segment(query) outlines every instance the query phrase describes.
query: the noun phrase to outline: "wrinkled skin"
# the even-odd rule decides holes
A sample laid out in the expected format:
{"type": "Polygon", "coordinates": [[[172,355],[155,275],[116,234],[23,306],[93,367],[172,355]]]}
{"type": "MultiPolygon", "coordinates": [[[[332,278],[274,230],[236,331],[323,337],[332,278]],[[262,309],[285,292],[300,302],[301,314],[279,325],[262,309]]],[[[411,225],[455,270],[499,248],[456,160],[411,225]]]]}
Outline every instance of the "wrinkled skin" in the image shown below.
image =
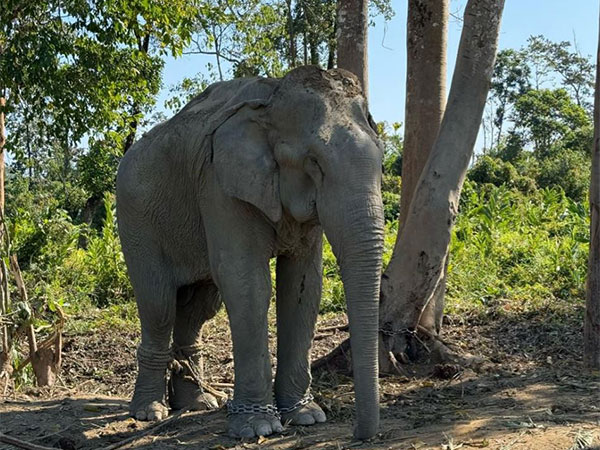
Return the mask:
{"type": "MultiPolygon", "coordinates": [[[[139,420],[160,420],[168,415],[168,407],[201,409],[217,407],[215,399],[201,388],[201,326],[225,303],[231,325],[235,370],[234,405],[266,405],[274,403],[279,408],[290,408],[305,396],[310,389],[309,353],[321,295],[322,277],[322,232],[326,234],[340,265],[348,304],[355,381],[357,420],[354,436],[364,439],[374,435],[378,426],[377,341],[379,284],[383,241],[383,211],[380,191],[382,152],[356,78],[344,70],[325,71],[309,66],[295,69],[282,79],[250,78],[214,84],[170,120],[154,128],[130,149],[120,164],[117,182],[117,210],[122,246],[137,301],[143,336],[137,355],[140,367],[130,413],[139,420]],[[278,361],[274,387],[268,351],[267,314],[271,291],[269,260],[277,257],[277,309],[278,361]],[[194,370],[195,378],[187,371],[172,372],[167,402],[166,373],[172,353],[194,370]]],[[[306,425],[326,421],[323,411],[314,401],[283,414],[281,421],[269,414],[238,413],[229,415],[229,431],[233,436],[250,437],[282,431],[282,422],[306,425]]]]}

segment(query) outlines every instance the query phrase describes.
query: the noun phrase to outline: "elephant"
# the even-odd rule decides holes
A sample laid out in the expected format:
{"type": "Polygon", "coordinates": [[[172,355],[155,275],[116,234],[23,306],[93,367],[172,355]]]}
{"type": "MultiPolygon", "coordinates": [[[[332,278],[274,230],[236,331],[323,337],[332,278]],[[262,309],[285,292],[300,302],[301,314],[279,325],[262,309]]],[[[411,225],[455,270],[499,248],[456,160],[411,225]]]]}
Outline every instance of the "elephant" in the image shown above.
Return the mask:
{"type": "Polygon", "coordinates": [[[383,148],[357,78],[346,70],[301,66],[281,78],[244,78],[212,84],[169,120],[154,127],[130,148],[119,164],[116,189],[118,229],[141,323],[141,342],[137,350],[138,372],[129,413],[139,420],[162,420],[170,409],[205,409],[219,406],[203,383],[201,327],[224,303],[231,328],[235,377],[233,397],[227,404],[229,435],[237,437],[263,436],[283,431],[282,423],[306,425],[326,421],[326,416],[310,393],[311,378],[309,356],[322,290],[322,241],[324,232],[340,267],[347,303],[355,387],[356,423],[353,434],[360,439],[375,435],[379,420],[378,389],[378,308],[383,246],[384,218],[381,194],[383,148]],[[267,314],[271,298],[270,261],[276,257],[277,370],[273,383],[268,344],[267,314]]]}

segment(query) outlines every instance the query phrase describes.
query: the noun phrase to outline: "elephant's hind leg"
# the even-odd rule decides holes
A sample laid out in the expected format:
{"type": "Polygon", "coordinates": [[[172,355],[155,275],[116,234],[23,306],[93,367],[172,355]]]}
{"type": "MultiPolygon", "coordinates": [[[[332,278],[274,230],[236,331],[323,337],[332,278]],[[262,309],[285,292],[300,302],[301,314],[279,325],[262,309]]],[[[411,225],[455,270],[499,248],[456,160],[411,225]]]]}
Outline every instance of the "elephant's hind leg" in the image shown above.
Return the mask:
{"type": "Polygon", "coordinates": [[[140,263],[131,265],[130,273],[138,307],[139,315],[141,324],[142,338],[137,355],[139,369],[132,400],[130,404],[130,414],[138,420],[162,420],[168,416],[168,409],[166,401],[166,372],[172,356],[169,344],[175,318],[176,290],[174,284],[167,279],[167,272],[162,268],[154,269],[140,263]]]}
{"type": "Polygon", "coordinates": [[[219,309],[221,302],[217,287],[210,281],[182,287],[178,290],[176,316],[173,337],[173,351],[176,361],[172,370],[169,385],[169,403],[172,409],[189,408],[193,410],[215,409],[219,406],[214,396],[204,390],[200,383],[203,377],[203,367],[201,330],[203,323],[213,317],[219,309]]]}

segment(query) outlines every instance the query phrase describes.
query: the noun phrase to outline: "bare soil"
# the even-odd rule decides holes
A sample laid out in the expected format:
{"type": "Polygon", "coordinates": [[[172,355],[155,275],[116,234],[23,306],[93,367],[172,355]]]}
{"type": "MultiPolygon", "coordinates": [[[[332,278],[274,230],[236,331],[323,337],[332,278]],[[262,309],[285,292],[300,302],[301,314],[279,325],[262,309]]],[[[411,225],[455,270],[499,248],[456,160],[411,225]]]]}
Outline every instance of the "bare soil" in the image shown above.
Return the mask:
{"type": "MultiPolygon", "coordinates": [[[[439,449],[452,450],[460,448],[519,449],[569,449],[600,448],[600,374],[584,370],[581,359],[581,311],[561,315],[547,311],[468,319],[448,318],[444,331],[444,339],[458,346],[465,352],[482,356],[486,361],[475,370],[437,367],[426,363],[406,366],[409,376],[381,377],[381,425],[379,434],[369,442],[352,441],[353,392],[351,378],[324,371],[315,374],[312,392],[329,417],[327,423],[310,427],[287,427],[283,434],[244,442],[230,438],[226,434],[226,415],[223,408],[210,412],[187,412],[162,427],[129,419],[127,409],[136,373],[135,349],[139,339],[139,331],[122,327],[102,327],[93,331],[70,333],[65,336],[63,369],[58,383],[51,389],[23,388],[10,392],[0,404],[0,432],[37,445],[66,449],[92,449],[103,448],[128,438],[134,439],[122,448],[164,449],[183,448],[220,450],[233,448],[312,449],[439,449]]],[[[225,316],[221,314],[204,328],[206,380],[222,391],[228,391],[233,378],[230,338],[225,316]]],[[[340,330],[318,332],[313,349],[313,360],[326,354],[348,336],[340,330]]],[[[321,330],[345,323],[345,315],[321,318],[317,327],[321,330]]],[[[0,448],[14,448],[9,445],[0,443],[0,448]]]]}

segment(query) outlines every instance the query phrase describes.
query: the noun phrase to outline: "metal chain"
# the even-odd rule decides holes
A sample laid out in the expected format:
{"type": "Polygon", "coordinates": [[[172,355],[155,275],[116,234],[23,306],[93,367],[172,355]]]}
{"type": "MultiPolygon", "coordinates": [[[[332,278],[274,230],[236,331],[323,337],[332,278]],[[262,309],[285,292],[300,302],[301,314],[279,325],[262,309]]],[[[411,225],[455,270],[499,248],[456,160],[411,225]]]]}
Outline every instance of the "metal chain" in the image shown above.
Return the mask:
{"type": "Polygon", "coordinates": [[[285,407],[283,408],[279,407],[279,412],[282,414],[286,414],[291,412],[308,404],[314,400],[314,399],[313,395],[309,392],[310,393],[305,394],[301,399],[291,406],[289,407],[285,407]]]}
{"type": "Polygon", "coordinates": [[[381,328],[378,330],[384,335],[392,337],[392,336],[396,336],[406,334],[404,335],[409,335],[423,346],[423,347],[429,354],[431,351],[427,345],[423,340],[419,338],[417,330],[413,329],[404,328],[399,330],[389,330],[381,328]]]}
{"type": "Polygon", "coordinates": [[[415,336],[417,332],[416,330],[405,328],[398,330],[391,330],[380,328],[378,331],[387,336],[394,336],[403,334],[407,334],[415,336]]]}
{"type": "Polygon", "coordinates": [[[279,419],[280,417],[279,413],[277,409],[274,405],[270,404],[265,405],[253,404],[243,404],[245,403],[236,404],[232,401],[227,401],[227,415],[246,414],[263,414],[267,415],[272,416],[279,419]]]}

